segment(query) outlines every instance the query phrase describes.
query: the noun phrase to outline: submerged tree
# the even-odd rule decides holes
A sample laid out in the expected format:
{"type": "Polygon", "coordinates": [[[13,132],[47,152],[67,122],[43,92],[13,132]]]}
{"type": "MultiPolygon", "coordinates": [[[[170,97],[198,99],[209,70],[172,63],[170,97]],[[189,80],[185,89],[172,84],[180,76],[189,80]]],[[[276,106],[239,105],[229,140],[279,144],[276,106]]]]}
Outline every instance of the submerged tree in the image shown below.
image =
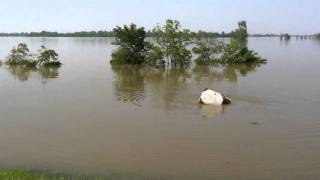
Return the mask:
{"type": "Polygon", "coordinates": [[[9,55],[6,59],[5,63],[8,65],[19,65],[35,67],[38,65],[40,66],[45,65],[61,65],[60,61],[58,61],[58,55],[55,51],[51,49],[47,49],[45,46],[41,46],[41,50],[38,50],[38,54],[33,54],[29,53],[29,49],[25,43],[22,43],[18,44],[17,48],[13,47],[10,54],[9,55]]]}
{"type": "Polygon", "coordinates": [[[149,44],[147,48],[149,50],[146,53],[146,58],[145,56],[146,62],[146,64],[154,66],[161,66],[165,64],[164,56],[160,46],[152,44],[149,44]]]}
{"type": "Polygon", "coordinates": [[[224,43],[216,39],[207,39],[203,40],[198,40],[200,41],[196,42],[196,45],[192,50],[195,55],[197,55],[196,59],[195,57],[195,62],[198,64],[210,64],[219,61],[222,51],[224,47],[224,43]]]}
{"type": "Polygon", "coordinates": [[[243,46],[242,42],[238,39],[234,38],[235,39],[231,39],[230,43],[226,44],[224,47],[223,52],[221,58],[221,62],[224,63],[262,63],[266,61],[266,60],[262,58],[255,52],[251,50],[249,50],[247,46],[243,46]]]}
{"type": "Polygon", "coordinates": [[[143,27],[139,28],[134,24],[129,25],[131,26],[117,27],[114,30],[116,37],[116,44],[121,45],[118,49],[112,53],[111,64],[141,64],[156,65],[156,66],[165,64],[165,62],[170,63],[174,65],[186,65],[190,64],[191,60],[191,51],[187,49],[187,47],[191,41],[192,35],[191,30],[182,30],[179,22],[174,20],[167,20],[165,25],[162,27],[158,26],[154,29],[152,33],[156,35],[156,42],[158,43],[153,44],[145,41],[146,33],[143,27]]]}
{"type": "Polygon", "coordinates": [[[167,19],[165,26],[156,26],[153,31],[148,33],[155,34],[156,39],[156,43],[147,42],[145,41],[146,33],[143,27],[138,28],[134,23],[129,26],[117,27],[114,30],[116,37],[116,44],[121,45],[118,49],[112,53],[111,64],[146,64],[156,66],[168,64],[175,66],[186,66],[190,65],[192,61],[191,44],[195,42],[195,47],[192,48],[192,52],[196,55],[195,62],[198,64],[225,63],[240,63],[263,62],[264,60],[258,56],[258,54],[247,48],[247,37],[248,37],[246,21],[240,21],[236,30],[231,33],[233,37],[228,44],[216,39],[204,40],[200,38],[201,34],[206,34],[201,32],[199,33],[193,33],[188,29],[182,29],[180,22],[176,20],[167,19]]]}
{"type": "Polygon", "coordinates": [[[36,60],[33,59],[33,55],[31,54],[29,54],[29,50],[26,44],[25,43],[22,43],[18,44],[17,48],[13,47],[8,57],[6,58],[5,63],[8,65],[21,65],[32,66],[36,66],[37,64],[36,60]]]}
{"type": "Polygon", "coordinates": [[[49,65],[53,65],[60,66],[62,62],[58,61],[58,55],[55,51],[51,49],[47,49],[45,46],[41,46],[41,49],[37,51],[39,51],[38,59],[38,63],[41,65],[47,66],[49,65]]]}
{"type": "Polygon", "coordinates": [[[180,22],[176,20],[172,20],[168,19],[163,27],[157,26],[154,30],[156,37],[157,42],[160,46],[163,53],[166,58],[167,62],[172,64],[175,65],[187,65],[191,63],[191,51],[186,48],[190,44],[192,36],[191,31],[187,29],[181,29],[181,27],[180,22]]]}
{"type": "Polygon", "coordinates": [[[261,63],[267,61],[260,57],[259,57],[257,53],[253,51],[248,49],[247,44],[247,26],[245,21],[238,22],[238,28],[235,32],[233,38],[231,38],[230,42],[226,43],[219,41],[215,39],[208,42],[210,43],[205,43],[202,41],[197,42],[197,46],[192,50],[197,56],[195,63],[200,64],[223,63],[261,63]]]}
{"type": "Polygon", "coordinates": [[[130,24],[130,26],[124,25],[124,27],[121,27],[117,26],[114,30],[116,37],[116,43],[120,45],[120,46],[117,50],[112,53],[112,58],[111,63],[114,64],[140,64],[144,63],[145,59],[146,46],[145,37],[146,32],[145,31],[143,27],[138,28],[135,24],[130,24]]]}
{"type": "Polygon", "coordinates": [[[239,22],[238,23],[238,29],[236,29],[235,33],[234,38],[236,38],[240,41],[246,41],[248,36],[247,30],[247,26],[246,21],[241,21],[239,22]]]}

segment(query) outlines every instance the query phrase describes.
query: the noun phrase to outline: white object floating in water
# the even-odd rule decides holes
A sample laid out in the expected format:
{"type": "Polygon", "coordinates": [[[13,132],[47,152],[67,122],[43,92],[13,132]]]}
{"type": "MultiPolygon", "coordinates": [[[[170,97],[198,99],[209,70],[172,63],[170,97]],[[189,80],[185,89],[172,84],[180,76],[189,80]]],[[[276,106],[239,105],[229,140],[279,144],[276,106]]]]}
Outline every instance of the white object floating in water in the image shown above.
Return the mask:
{"type": "Polygon", "coordinates": [[[231,99],[227,98],[224,94],[211,90],[210,90],[206,88],[206,89],[203,90],[199,99],[199,102],[203,104],[214,105],[230,104],[231,103],[231,99]]]}

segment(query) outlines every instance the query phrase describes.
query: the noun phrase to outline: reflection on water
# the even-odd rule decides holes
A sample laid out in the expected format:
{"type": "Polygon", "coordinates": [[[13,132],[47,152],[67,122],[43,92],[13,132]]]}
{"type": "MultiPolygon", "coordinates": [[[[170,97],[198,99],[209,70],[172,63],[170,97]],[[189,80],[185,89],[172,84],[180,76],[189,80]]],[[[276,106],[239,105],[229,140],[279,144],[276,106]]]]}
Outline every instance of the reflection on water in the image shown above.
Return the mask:
{"type": "Polygon", "coordinates": [[[41,82],[45,83],[50,79],[57,78],[59,75],[59,67],[48,67],[50,66],[42,67],[34,67],[18,65],[13,65],[11,66],[3,66],[11,75],[20,81],[25,81],[30,80],[28,79],[32,77],[36,78],[40,78],[41,82]]]}
{"type": "Polygon", "coordinates": [[[192,70],[196,80],[201,80],[202,78],[206,78],[210,81],[219,80],[226,80],[232,82],[237,82],[237,78],[239,75],[244,76],[245,76],[249,73],[254,72],[263,64],[258,64],[254,63],[256,64],[228,64],[230,65],[224,64],[219,64],[207,66],[204,65],[200,66],[195,66],[192,70]]]}
{"type": "Polygon", "coordinates": [[[116,96],[119,101],[126,102],[130,102],[137,105],[141,105],[141,103],[144,99],[144,89],[145,89],[144,85],[144,81],[145,77],[143,72],[145,69],[141,67],[137,66],[112,66],[112,70],[115,72],[116,80],[114,83],[115,91],[116,96]]]}
{"type": "Polygon", "coordinates": [[[207,66],[205,65],[198,65],[193,67],[187,68],[169,67],[171,68],[156,68],[148,66],[142,66],[136,65],[132,66],[128,65],[113,65],[112,69],[114,73],[114,91],[115,95],[119,101],[132,103],[136,105],[141,106],[146,97],[146,87],[148,87],[153,94],[160,95],[156,101],[164,100],[164,105],[165,109],[170,110],[175,102],[176,96],[181,95],[190,81],[200,83],[200,81],[204,80],[212,82],[217,81],[222,81],[226,80],[232,83],[237,82],[237,78],[239,75],[244,76],[251,72],[255,72],[257,68],[261,66],[261,64],[245,64],[217,65],[219,64],[207,66]]]}
{"type": "Polygon", "coordinates": [[[280,41],[280,45],[282,45],[288,47],[290,43],[291,39],[292,38],[282,38],[281,36],[280,41]]]}
{"type": "Polygon", "coordinates": [[[201,110],[201,115],[205,118],[212,118],[217,116],[223,113],[225,108],[225,106],[211,105],[207,105],[199,104],[200,112],[201,110]]]}

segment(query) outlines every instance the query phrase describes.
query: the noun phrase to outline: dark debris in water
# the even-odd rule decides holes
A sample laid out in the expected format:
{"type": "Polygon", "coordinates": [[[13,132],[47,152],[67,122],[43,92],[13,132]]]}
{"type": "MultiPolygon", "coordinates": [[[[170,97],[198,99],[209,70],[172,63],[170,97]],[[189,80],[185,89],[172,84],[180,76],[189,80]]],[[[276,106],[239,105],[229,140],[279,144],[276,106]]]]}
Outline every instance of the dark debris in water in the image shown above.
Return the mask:
{"type": "Polygon", "coordinates": [[[252,125],[259,125],[261,123],[257,122],[251,122],[252,125]]]}

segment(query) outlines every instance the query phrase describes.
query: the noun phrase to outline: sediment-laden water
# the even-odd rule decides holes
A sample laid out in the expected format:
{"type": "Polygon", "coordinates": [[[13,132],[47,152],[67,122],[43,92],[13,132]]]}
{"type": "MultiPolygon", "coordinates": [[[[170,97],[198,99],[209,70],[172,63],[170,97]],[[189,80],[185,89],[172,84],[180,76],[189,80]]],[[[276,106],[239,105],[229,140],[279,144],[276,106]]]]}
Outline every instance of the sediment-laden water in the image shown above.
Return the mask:
{"type": "Polygon", "coordinates": [[[81,173],[91,175],[106,175],[113,173],[125,179],[281,179],[318,179],[320,175],[320,69],[320,42],[312,40],[298,40],[282,41],[278,38],[249,38],[248,45],[268,60],[267,64],[261,65],[193,66],[188,69],[171,68],[167,69],[159,69],[137,66],[111,66],[109,63],[111,52],[115,49],[110,38],[13,38],[0,37],[0,59],[4,59],[12,47],[20,42],[25,42],[33,50],[43,45],[57,51],[63,64],[62,68],[43,68],[9,67],[3,64],[0,68],[0,167],[59,171],[69,173],[81,173]],[[201,106],[196,102],[203,88],[210,88],[223,92],[234,101],[229,106],[201,106]]]}

